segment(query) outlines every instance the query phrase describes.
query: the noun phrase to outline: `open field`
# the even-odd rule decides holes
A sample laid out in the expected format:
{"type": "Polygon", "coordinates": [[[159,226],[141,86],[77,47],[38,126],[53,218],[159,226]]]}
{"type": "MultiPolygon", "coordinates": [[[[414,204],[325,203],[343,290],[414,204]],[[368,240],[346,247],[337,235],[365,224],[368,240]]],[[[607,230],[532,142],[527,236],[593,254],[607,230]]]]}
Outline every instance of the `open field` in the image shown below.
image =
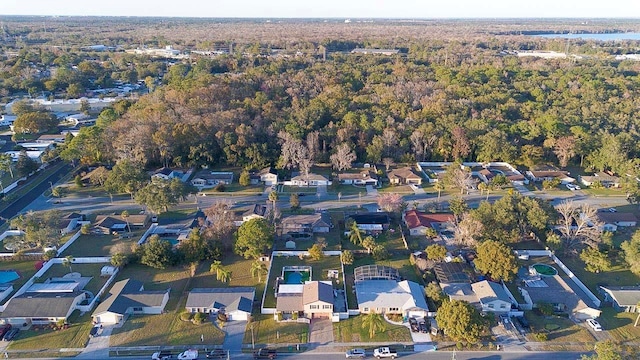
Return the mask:
{"type": "Polygon", "coordinates": [[[394,325],[385,322],[385,330],[376,334],[371,338],[369,337],[368,328],[363,328],[362,323],[363,320],[366,315],[359,315],[357,316],[353,316],[348,319],[343,320],[337,323],[333,323],[334,338],[336,342],[383,342],[387,341],[396,342],[408,342],[412,341],[411,335],[409,329],[404,326],[394,325]]]}
{"type": "Polygon", "coordinates": [[[62,330],[45,329],[39,328],[37,331],[33,326],[30,330],[20,331],[16,339],[9,344],[9,350],[53,349],[68,348],[84,348],[89,338],[89,332],[92,326],[90,312],[80,316],[78,309],[71,314],[69,318],[70,327],[62,330]]]}
{"type": "Polygon", "coordinates": [[[340,256],[325,256],[323,259],[316,261],[306,258],[302,260],[296,257],[277,256],[273,258],[273,262],[269,279],[267,283],[268,287],[263,306],[266,308],[275,308],[276,304],[274,289],[276,278],[281,275],[282,266],[300,266],[307,265],[312,267],[312,280],[327,280],[327,270],[340,270],[339,278],[342,278],[340,256]]]}
{"type": "Polygon", "coordinates": [[[244,338],[243,343],[248,344],[252,344],[252,331],[255,344],[266,344],[287,343],[291,344],[300,343],[306,343],[308,340],[309,325],[305,323],[287,322],[283,322],[279,323],[273,319],[273,315],[263,315],[261,314],[252,316],[252,320],[247,326],[244,338]]]}
{"type": "Polygon", "coordinates": [[[110,250],[115,244],[124,243],[130,246],[139,240],[146,230],[146,229],[132,229],[131,237],[121,238],[117,235],[95,234],[83,234],[59,256],[64,257],[69,255],[77,257],[90,257],[95,256],[97,257],[110,256],[110,250]]]}

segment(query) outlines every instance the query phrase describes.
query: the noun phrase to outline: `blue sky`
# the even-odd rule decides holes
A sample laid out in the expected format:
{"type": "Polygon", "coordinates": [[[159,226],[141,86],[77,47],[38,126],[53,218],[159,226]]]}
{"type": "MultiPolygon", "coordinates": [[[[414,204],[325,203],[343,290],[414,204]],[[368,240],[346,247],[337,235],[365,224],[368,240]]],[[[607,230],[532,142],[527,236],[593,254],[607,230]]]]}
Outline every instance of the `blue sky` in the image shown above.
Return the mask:
{"type": "Polygon", "coordinates": [[[80,15],[103,16],[157,16],[198,17],[249,17],[272,18],[276,17],[351,18],[498,18],[513,17],[631,17],[640,18],[640,0],[443,0],[321,0],[317,1],[305,0],[0,0],[0,15],[80,15]]]}

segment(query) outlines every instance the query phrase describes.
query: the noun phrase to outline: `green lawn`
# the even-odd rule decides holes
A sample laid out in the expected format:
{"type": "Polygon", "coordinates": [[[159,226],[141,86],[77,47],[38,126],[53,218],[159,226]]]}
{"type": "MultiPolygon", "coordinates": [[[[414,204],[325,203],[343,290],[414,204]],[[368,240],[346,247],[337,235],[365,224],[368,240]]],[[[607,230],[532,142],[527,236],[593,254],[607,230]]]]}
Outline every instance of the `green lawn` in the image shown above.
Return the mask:
{"type": "Polygon", "coordinates": [[[224,191],[220,192],[215,191],[213,188],[203,189],[202,193],[206,193],[208,195],[222,195],[226,194],[241,195],[245,195],[258,194],[264,191],[264,185],[255,185],[243,186],[238,183],[231,183],[233,184],[224,185],[224,191]]]}
{"type": "Polygon", "coordinates": [[[346,185],[340,184],[336,181],[333,185],[328,188],[328,191],[333,194],[341,193],[343,197],[344,196],[349,195],[356,195],[360,194],[363,196],[367,194],[366,188],[363,186],[346,185]]]}
{"type": "Polygon", "coordinates": [[[279,323],[273,319],[273,315],[254,315],[252,320],[247,326],[244,337],[243,343],[248,344],[252,344],[252,331],[254,344],[266,344],[287,343],[291,344],[298,343],[307,343],[309,327],[307,323],[285,322],[279,323]]]}
{"type": "Polygon", "coordinates": [[[368,328],[363,328],[362,323],[363,320],[366,315],[357,315],[333,324],[334,340],[338,342],[408,342],[412,341],[409,329],[404,326],[393,325],[385,322],[386,330],[379,333],[375,334],[373,338],[369,338],[368,328]]]}
{"type": "Polygon", "coordinates": [[[638,313],[618,312],[614,309],[610,307],[604,307],[598,320],[606,331],[608,332],[615,341],[624,342],[636,342],[640,341],[640,326],[634,328],[634,324],[639,314],[638,313]]]}
{"type": "MultiPolygon", "coordinates": [[[[71,264],[71,271],[80,273],[84,277],[93,277],[84,288],[96,295],[109,278],[107,277],[101,277],[101,268],[106,264],[100,263],[96,264],[71,264]]],[[[54,277],[62,277],[69,273],[70,271],[69,267],[58,264],[53,264],[40,278],[35,281],[37,283],[42,283],[48,279],[54,277]]]]}
{"type": "Polygon", "coordinates": [[[92,326],[90,312],[80,316],[79,311],[75,310],[69,318],[70,327],[62,330],[42,329],[35,330],[33,327],[29,330],[21,331],[15,340],[9,344],[9,350],[24,350],[47,349],[74,348],[84,348],[89,338],[89,332],[92,326]]]}
{"type": "Polygon", "coordinates": [[[189,206],[184,208],[175,209],[159,214],[158,217],[160,219],[169,219],[178,221],[181,220],[185,220],[192,219],[195,215],[198,208],[189,206]]]}
{"type": "MultiPolygon", "coordinates": [[[[312,280],[327,280],[327,270],[341,270],[341,264],[339,256],[327,256],[320,260],[315,261],[308,258],[301,260],[297,257],[276,256],[274,258],[268,283],[267,292],[263,306],[266,308],[275,308],[276,304],[276,300],[273,288],[275,285],[276,277],[281,276],[281,271],[283,266],[307,265],[312,267],[312,280]]],[[[341,278],[343,274],[339,274],[339,278],[341,278]]]]}
{"type": "Polygon", "coordinates": [[[379,193],[395,193],[405,195],[410,195],[415,194],[413,190],[410,186],[406,185],[392,185],[386,184],[381,188],[377,189],[379,193]]]}
{"type": "Polygon", "coordinates": [[[94,234],[82,235],[59,256],[64,257],[70,255],[77,257],[104,256],[110,256],[110,248],[119,243],[125,243],[129,245],[137,243],[146,230],[146,229],[133,229],[131,237],[119,239],[119,236],[99,234],[94,234]]]}
{"type": "MultiPolygon", "coordinates": [[[[305,187],[291,186],[283,185],[278,188],[280,188],[279,192],[284,194],[297,193],[302,193],[306,194],[306,196],[314,195],[318,192],[316,187],[305,187]]],[[[300,199],[303,200],[305,199],[300,199]]]]}
{"type": "Polygon", "coordinates": [[[607,196],[622,197],[626,197],[626,193],[620,189],[610,188],[606,188],[596,189],[588,187],[584,187],[580,186],[582,187],[582,191],[588,195],[594,196],[609,197],[607,196]]]}
{"type": "Polygon", "coordinates": [[[584,262],[578,258],[561,258],[562,262],[598,297],[602,299],[602,297],[598,292],[598,286],[602,285],[617,286],[626,286],[640,283],[640,276],[633,274],[626,263],[615,263],[611,270],[598,273],[592,273],[585,270],[584,262]]]}
{"type": "MultiPolygon", "coordinates": [[[[530,323],[533,332],[542,332],[547,333],[549,343],[550,342],[571,342],[586,343],[595,341],[594,337],[584,328],[576,324],[572,321],[563,317],[553,316],[547,317],[539,315],[532,311],[529,311],[524,314],[530,323]]],[[[530,335],[529,337],[529,341],[535,341],[530,335]]]]}
{"type": "Polygon", "coordinates": [[[6,301],[32,277],[37,271],[35,267],[37,261],[31,260],[25,261],[4,261],[0,262],[0,270],[16,270],[21,277],[12,283],[15,290],[4,300],[6,301]]]}

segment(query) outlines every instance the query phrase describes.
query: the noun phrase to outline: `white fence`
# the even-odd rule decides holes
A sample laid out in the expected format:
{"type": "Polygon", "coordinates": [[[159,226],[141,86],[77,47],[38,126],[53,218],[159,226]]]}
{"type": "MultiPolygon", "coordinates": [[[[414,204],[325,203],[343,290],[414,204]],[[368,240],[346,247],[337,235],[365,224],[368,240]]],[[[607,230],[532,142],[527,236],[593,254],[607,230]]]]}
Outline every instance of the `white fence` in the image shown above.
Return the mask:
{"type": "Polygon", "coordinates": [[[106,291],[115,279],[119,271],[118,267],[114,272],[99,291],[97,294],[94,294],[94,297],[90,303],[86,305],[77,305],[76,308],[82,312],[87,312],[92,310],[96,303],[102,296],[106,291]]]}
{"type": "Polygon", "coordinates": [[[61,254],[79,238],[81,234],[81,231],[77,231],[63,246],[58,249],[56,257],[57,256],[59,256],[61,254]]]}
{"type": "Polygon", "coordinates": [[[18,236],[26,234],[23,231],[19,230],[6,230],[5,232],[0,235],[0,241],[3,241],[6,237],[11,236],[18,236]]]}
{"type": "Polygon", "coordinates": [[[156,222],[155,224],[154,222],[147,230],[143,235],[139,241],[138,240],[138,245],[141,245],[146,241],[147,237],[154,233],[155,229],[157,226],[156,222]]]}
{"type": "Polygon", "coordinates": [[[16,180],[16,181],[9,185],[3,188],[3,189],[0,193],[7,194],[18,186],[18,182],[23,181],[27,179],[26,177],[23,177],[16,180]]]}

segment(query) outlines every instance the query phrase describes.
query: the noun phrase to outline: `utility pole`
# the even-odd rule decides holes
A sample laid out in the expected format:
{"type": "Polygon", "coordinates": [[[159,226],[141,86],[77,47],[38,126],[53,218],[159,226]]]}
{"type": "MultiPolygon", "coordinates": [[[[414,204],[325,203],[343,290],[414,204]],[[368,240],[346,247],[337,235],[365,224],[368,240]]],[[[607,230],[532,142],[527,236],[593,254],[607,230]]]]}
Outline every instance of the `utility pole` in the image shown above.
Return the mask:
{"type": "Polygon", "coordinates": [[[253,329],[254,331],[253,323],[251,324],[251,328],[252,344],[252,349],[255,349],[255,344],[254,333],[253,329]]]}

